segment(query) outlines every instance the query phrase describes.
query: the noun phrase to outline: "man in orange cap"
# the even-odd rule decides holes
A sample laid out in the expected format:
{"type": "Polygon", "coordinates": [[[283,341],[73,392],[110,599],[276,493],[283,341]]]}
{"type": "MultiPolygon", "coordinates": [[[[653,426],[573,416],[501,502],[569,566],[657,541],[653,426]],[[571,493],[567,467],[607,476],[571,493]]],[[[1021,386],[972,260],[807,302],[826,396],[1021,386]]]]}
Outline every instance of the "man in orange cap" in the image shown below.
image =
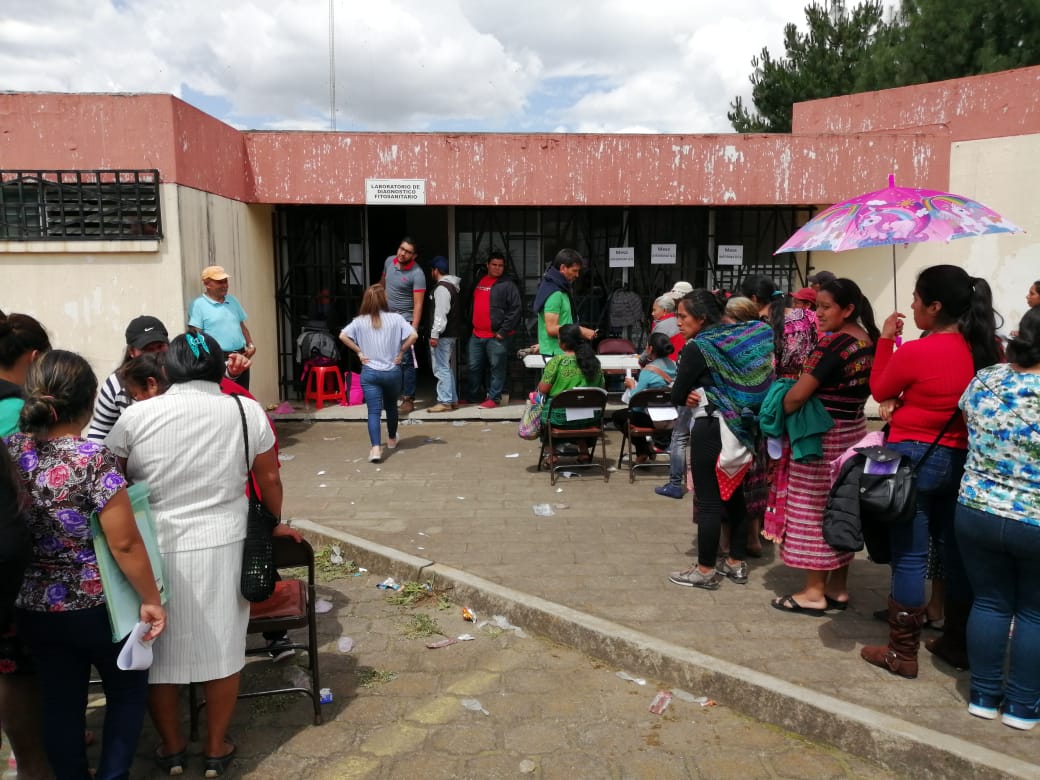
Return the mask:
{"type": "MultiPolygon", "coordinates": [[[[256,349],[246,324],[247,315],[238,300],[228,292],[229,275],[222,266],[213,265],[205,268],[201,277],[205,289],[204,294],[195,299],[189,307],[188,326],[192,332],[205,332],[216,340],[225,353],[237,352],[252,360],[256,349]]],[[[250,371],[246,371],[235,379],[242,386],[248,390],[250,371]]]]}

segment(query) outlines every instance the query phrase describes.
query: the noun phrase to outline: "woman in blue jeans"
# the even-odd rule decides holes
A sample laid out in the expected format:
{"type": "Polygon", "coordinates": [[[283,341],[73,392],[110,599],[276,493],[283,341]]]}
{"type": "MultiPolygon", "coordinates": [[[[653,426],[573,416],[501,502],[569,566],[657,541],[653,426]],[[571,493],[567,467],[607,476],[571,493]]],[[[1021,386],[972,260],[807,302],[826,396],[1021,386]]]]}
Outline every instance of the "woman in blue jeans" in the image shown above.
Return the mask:
{"type": "Polygon", "coordinates": [[[5,440],[29,504],[26,514],[33,549],[16,601],[16,628],[28,645],[39,671],[42,693],[44,746],[56,779],[89,780],[84,737],[87,696],[91,665],[99,671],[106,700],[100,762],[93,776],[99,780],[128,779],[146,711],[149,671],[122,671],[116,663],[125,639],[114,642],[89,519],[95,511],[113,558],[142,601],[138,620],[151,626],[144,639],[154,639],[164,630],[166,620],[155,579],[114,454],[102,445],[79,436],[91,416],[97,381],[88,363],[80,355],[55,349],[34,362],[26,375],[25,402],[18,419],[21,430],[5,440]]]}
{"type": "Polygon", "coordinates": [[[963,666],[963,632],[972,597],[952,534],[954,510],[967,447],[967,430],[956,405],[975,372],[1000,360],[992,300],[987,282],[970,277],[960,266],[942,265],[924,269],[917,279],[911,305],[915,326],[929,335],[896,348],[905,316],[897,311],[884,320],[870,376],[870,391],[882,405],[882,416],[890,425],[886,444],[904,454],[917,466],[917,512],[910,523],[890,526],[892,576],[887,618],[890,627],[888,644],[864,647],[860,654],[868,662],[907,679],[917,677],[920,634],[926,618],[925,580],[930,532],[950,541],[945,546],[947,587],[946,646],[932,651],[957,666],[963,666]]]}
{"type": "Polygon", "coordinates": [[[960,400],[969,430],[968,457],[956,507],[955,527],[975,596],[967,628],[967,644],[971,673],[969,713],[993,720],[1001,709],[1003,723],[1027,731],[1040,722],[1040,307],[1034,307],[1024,316],[1006,351],[1009,363],[979,371],[960,400]],[[1006,657],[1011,656],[1006,679],[1004,671],[1006,657]]]}
{"type": "Polygon", "coordinates": [[[390,312],[384,286],[378,284],[366,288],[358,314],[340,333],[340,341],[357,354],[363,366],[360,379],[368,414],[368,430],[371,448],[368,460],[373,463],[381,463],[382,453],[380,442],[380,418],[385,407],[387,420],[388,448],[392,450],[397,446],[398,412],[397,402],[402,390],[402,360],[410,358],[412,346],[417,339],[417,332],[401,315],[390,312]]]}

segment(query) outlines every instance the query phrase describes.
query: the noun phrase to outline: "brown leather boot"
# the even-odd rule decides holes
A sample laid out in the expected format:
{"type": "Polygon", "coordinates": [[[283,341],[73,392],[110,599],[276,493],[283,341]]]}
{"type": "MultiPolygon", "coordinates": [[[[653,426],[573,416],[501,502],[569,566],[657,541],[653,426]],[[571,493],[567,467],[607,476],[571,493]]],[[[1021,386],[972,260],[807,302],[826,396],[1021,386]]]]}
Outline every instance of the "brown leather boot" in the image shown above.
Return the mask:
{"type": "Polygon", "coordinates": [[[911,608],[901,605],[890,596],[888,602],[888,620],[890,628],[889,642],[887,646],[866,646],[861,651],[862,658],[873,665],[886,669],[892,673],[907,678],[916,678],[918,674],[918,653],[921,629],[926,618],[926,607],[911,608]]]}
{"type": "Polygon", "coordinates": [[[930,652],[943,660],[958,670],[969,670],[969,662],[966,643],[966,630],[968,617],[971,609],[971,604],[947,599],[944,604],[945,621],[942,636],[926,640],[925,645],[930,652]]]}

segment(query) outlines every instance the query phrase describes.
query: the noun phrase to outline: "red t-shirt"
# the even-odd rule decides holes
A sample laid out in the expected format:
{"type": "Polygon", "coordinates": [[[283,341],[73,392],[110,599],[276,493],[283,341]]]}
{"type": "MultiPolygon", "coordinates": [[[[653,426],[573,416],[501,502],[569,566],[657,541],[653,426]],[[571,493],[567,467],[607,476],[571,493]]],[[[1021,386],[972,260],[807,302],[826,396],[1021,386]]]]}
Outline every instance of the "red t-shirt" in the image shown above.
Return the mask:
{"type": "Polygon", "coordinates": [[[491,289],[498,279],[486,274],[478,283],[474,291],[472,320],[473,326],[473,335],[479,338],[492,338],[495,334],[492,329],[490,305],[491,289]]]}
{"type": "MultiPolygon", "coordinates": [[[[896,350],[893,339],[878,339],[870,380],[871,393],[878,402],[899,396],[903,403],[893,414],[888,437],[889,442],[910,441],[931,443],[951,416],[961,396],[975,374],[973,359],[968,344],[959,333],[935,333],[923,338],[905,343],[896,350]]],[[[962,449],[967,449],[967,430],[963,418],[958,416],[940,441],[941,445],[962,449]]]]}

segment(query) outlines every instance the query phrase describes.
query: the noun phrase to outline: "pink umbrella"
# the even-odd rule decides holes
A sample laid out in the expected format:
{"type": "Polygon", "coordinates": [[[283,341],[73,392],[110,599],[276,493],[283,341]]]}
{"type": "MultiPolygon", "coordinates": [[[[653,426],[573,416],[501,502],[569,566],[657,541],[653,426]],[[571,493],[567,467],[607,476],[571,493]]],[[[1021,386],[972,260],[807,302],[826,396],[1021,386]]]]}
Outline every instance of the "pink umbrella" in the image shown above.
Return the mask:
{"type": "Polygon", "coordinates": [[[811,219],[774,253],[823,250],[840,251],[886,245],[892,245],[893,288],[895,293],[895,248],[897,244],[943,241],[995,233],[1025,232],[989,208],[969,198],[940,191],[895,186],[894,175],[889,175],[889,188],[864,194],[833,205],[811,219]]]}

